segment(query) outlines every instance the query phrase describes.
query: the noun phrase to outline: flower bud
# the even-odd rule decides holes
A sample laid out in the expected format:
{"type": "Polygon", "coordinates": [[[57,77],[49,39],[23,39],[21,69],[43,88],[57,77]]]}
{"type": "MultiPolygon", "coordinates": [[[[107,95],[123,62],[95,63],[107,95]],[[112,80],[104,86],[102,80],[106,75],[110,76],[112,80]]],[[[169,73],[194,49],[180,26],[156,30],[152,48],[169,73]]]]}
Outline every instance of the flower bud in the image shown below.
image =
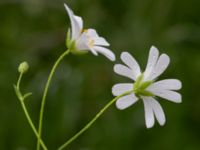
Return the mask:
{"type": "Polygon", "coordinates": [[[19,65],[18,70],[20,73],[26,73],[28,71],[29,67],[28,63],[25,61],[23,62],[19,65]]]}

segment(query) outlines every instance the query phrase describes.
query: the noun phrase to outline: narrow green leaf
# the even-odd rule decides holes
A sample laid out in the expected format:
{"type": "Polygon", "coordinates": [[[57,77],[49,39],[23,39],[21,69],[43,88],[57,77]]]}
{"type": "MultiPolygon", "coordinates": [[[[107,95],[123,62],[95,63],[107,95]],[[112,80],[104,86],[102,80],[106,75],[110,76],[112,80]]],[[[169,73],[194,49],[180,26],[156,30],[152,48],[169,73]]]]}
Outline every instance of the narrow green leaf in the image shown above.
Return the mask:
{"type": "Polygon", "coordinates": [[[26,93],[23,97],[24,100],[28,97],[32,95],[32,93],[30,92],[28,93],[26,93]]]}

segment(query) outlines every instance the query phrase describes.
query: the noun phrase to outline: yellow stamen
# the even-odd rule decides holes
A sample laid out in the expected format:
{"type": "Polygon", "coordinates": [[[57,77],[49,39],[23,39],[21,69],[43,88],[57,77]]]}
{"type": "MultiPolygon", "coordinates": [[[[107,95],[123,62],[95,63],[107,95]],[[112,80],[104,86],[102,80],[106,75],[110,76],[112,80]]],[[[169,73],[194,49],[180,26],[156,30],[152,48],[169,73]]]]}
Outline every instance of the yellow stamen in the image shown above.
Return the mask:
{"type": "Polygon", "coordinates": [[[86,32],[89,30],[87,29],[83,29],[82,28],[81,33],[86,32]]]}
{"type": "Polygon", "coordinates": [[[94,46],[94,42],[96,42],[92,39],[90,39],[89,42],[89,47],[93,47],[94,46]]]}
{"type": "Polygon", "coordinates": [[[91,39],[89,34],[88,33],[88,29],[82,29],[81,33],[85,32],[88,39],[89,39],[88,42],[89,47],[92,48],[94,45],[95,41],[92,39],[91,39]]]}

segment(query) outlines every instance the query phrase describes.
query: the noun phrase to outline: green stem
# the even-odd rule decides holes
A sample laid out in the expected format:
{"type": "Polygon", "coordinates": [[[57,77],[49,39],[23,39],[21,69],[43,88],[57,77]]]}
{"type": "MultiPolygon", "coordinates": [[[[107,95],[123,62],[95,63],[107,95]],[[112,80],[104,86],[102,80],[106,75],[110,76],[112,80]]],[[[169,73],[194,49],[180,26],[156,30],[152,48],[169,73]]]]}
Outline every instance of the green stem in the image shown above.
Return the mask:
{"type": "Polygon", "coordinates": [[[23,74],[24,73],[20,73],[17,83],[17,88],[20,92],[20,85],[23,74]]]}
{"type": "Polygon", "coordinates": [[[41,138],[42,132],[43,118],[44,110],[46,99],[46,98],[50,84],[53,76],[57,67],[63,58],[68,54],[69,54],[70,50],[69,49],[62,54],[60,56],[55,63],[50,73],[46,84],[45,87],[42,99],[40,112],[39,125],[38,132],[39,136],[37,144],[37,150],[40,150],[40,145],[39,138],[41,138]]]}
{"type": "Polygon", "coordinates": [[[23,101],[21,100],[20,99],[21,105],[22,107],[28,121],[28,122],[32,129],[37,138],[38,138],[41,145],[44,150],[47,150],[47,148],[43,141],[42,140],[39,136],[39,134],[38,134],[36,129],[31,119],[29,114],[23,101]]]}
{"type": "Polygon", "coordinates": [[[46,146],[42,140],[39,136],[36,129],[30,116],[26,107],[24,103],[24,98],[25,100],[24,95],[23,97],[20,91],[20,85],[23,74],[24,73],[20,73],[20,75],[17,82],[16,91],[17,96],[20,101],[21,105],[26,117],[29,124],[37,138],[42,146],[44,150],[48,150],[46,146]]]}
{"type": "Polygon", "coordinates": [[[122,94],[118,96],[113,99],[99,111],[93,119],[87,124],[86,124],[84,128],[83,128],[77,133],[66,142],[58,148],[58,150],[62,150],[66,147],[76,139],[83,133],[88,129],[89,129],[94,122],[106,111],[109,107],[121,97],[129,94],[133,92],[134,91],[129,91],[127,92],[122,94]]]}

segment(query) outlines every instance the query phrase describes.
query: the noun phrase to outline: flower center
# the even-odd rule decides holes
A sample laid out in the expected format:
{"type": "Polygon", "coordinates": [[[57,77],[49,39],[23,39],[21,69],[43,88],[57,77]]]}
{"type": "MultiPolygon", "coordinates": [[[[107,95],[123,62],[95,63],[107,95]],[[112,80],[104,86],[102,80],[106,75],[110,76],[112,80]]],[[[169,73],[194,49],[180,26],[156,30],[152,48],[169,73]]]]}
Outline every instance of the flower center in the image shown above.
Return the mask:
{"type": "Polygon", "coordinates": [[[133,89],[134,93],[137,97],[144,96],[152,96],[154,95],[150,92],[146,90],[147,88],[148,87],[154,82],[150,80],[148,81],[143,81],[144,76],[142,73],[141,75],[137,77],[136,81],[133,86],[133,89]]]}
{"type": "Polygon", "coordinates": [[[89,46],[91,49],[94,45],[95,41],[93,39],[89,39],[89,46]]]}
{"type": "Polygon", "coordinates": [[[88,29],[84,29],[83,28],[82,33],[85,32],[88,40],[88,45],[90,48],[94,48],[93,47],[95,43],[95,40],[92,38],[91,37],[89,33],[88,34],[88,29]]]}

